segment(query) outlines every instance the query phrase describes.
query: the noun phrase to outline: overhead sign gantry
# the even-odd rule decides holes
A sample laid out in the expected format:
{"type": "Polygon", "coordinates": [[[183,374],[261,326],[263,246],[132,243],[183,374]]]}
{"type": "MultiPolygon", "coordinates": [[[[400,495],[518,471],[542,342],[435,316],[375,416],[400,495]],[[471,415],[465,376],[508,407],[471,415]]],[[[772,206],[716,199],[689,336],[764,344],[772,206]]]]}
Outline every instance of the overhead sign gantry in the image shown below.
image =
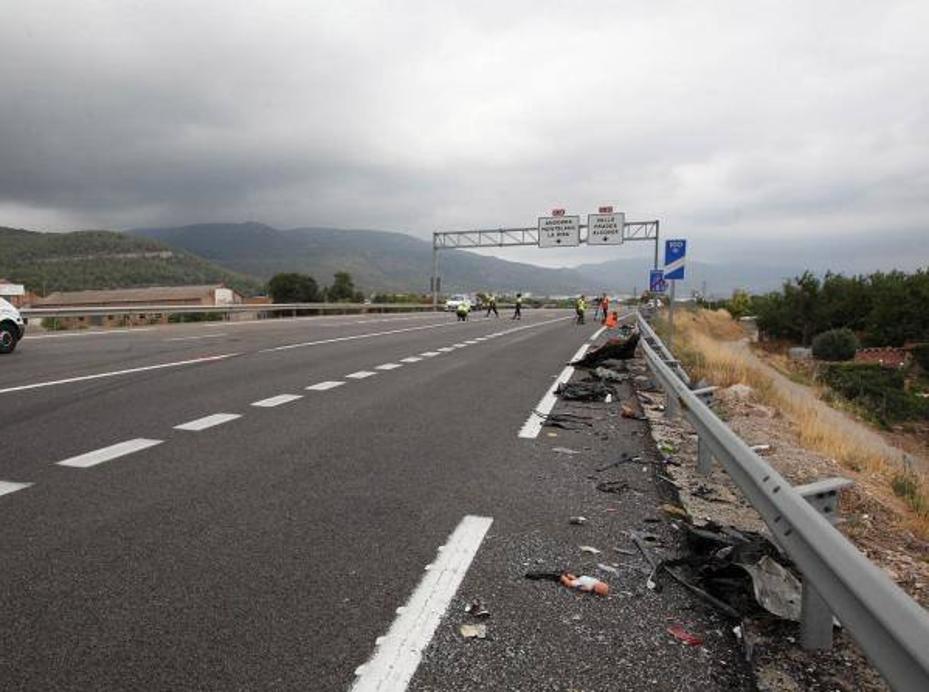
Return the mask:
{"type": "Polygon", "coordinates": [[[433,269],[430,287],[434,307],[438,302],[438,294],[442,288],[438,272],[438,251],[445,249],[470,249],[494,247],[532,246],[543,248],[560,247],[576,247],[582,245],[620,245],[626,242],[649,241],[654,243],[654,269],[659,267],[659,220],[626,222],[624,212],[614,212],[613,207],[599,207],[597,214],[588,214],[586,224],[580,223],[580,215],[567,215],[564,209],[553,209],[551,215],[539,217],[536,227],[481,229],[462,231],[436,231],[433,235],[433,269]]]}

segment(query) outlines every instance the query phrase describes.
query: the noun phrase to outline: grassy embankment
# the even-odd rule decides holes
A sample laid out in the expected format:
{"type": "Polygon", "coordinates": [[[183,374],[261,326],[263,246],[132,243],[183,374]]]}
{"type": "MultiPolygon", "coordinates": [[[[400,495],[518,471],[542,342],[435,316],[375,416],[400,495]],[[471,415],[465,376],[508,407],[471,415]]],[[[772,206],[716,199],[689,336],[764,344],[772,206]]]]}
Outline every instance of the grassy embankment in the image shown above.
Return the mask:
{"type": "MultiPolygon", "coordinates": [[[[675,314],[675,353],[695,379],[704,379],[723,388],[739,383],[751,386],[761,402],[778,410],[793,424],[802,447],[835,459],[842,466],[859,473],[866,473],[878,482],[874,485],[880,495],[891,495],[902,500],[908,510],[902,518],[905,525],[924,538],[929,538],[929,480],[910,469],[901,469],[899,464],[852,439],[825,420],[821,412],[823,404],[812,390],[789,392],[776,386],[769,372],[749,354],[725,344],[745,337],[744,331],[724,310],[714,311],[705,310],[689,311],[681,310],[675,314]]],[[[665,326],[659,323],[658,327],[661,332],[665,326]]]]}

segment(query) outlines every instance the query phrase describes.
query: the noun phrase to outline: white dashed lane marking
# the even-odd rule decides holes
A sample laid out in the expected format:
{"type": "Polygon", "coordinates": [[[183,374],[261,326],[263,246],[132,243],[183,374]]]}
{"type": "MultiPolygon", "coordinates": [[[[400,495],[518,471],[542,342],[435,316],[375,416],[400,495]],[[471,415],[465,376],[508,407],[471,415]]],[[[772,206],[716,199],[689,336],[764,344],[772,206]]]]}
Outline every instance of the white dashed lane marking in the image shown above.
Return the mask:
{"type": "Polygon", "coordinates": [[[347,375],[345,377],[358,380],[367,378],[376,375],[377,373],[370,371],[361,370],[347,375]]]}
{"type": "Polygon", "coordinates": [[[223,413],[218,413],[181,424],[173,427],[178,430],[191,431],[197,432],[235,420],[241,417],[241,414],[223,413]]]}
{"type": "Polygon", "coordinates": [[[493,518],[468,515],[464,517],[440,551],[434,563],[427,567],[427,571],[405,606],[397,609],[398,615],[386,635],[377,640],[375,654],[355,671],[357,676],[352,692],[368,692],[406,689],[419,664],[423,651],[427,647],[466,574],[492,522],[493,518]]]}
{"type": "Polygon", "coordinates": [[[414,363],[419,362],[423,359],[420,357],[412,356],[406,358],[400,359],[400,362],[405,363],[411,364],[414,363]]]}
{"type": "Polygon", "coordinates": [[[421,354],[420,353],[421,356],[431,358],[440,355],[440,353],[436,351],[428,351],[421,354]]]}
{"type": "Polygon", "coordinates": [[[302,395],[290,394],[284,394],[253,402],[251,405],[256,407],[271,408],[298,400],[302,398],[302,395]]]}
{"type": "Polygon", "coordinates": [[[119,443],[60,461],[55,463],[62,466],[78,468],[88,468],[107,461],[159,445],[163,441],[141,438],[137,438],[128,441],[119,443]]]}
{"type": "Polygon", "coordinates": [[[217,333],[211,334],[192,336],[168,338],[163,341],[170,342],[189,341],[196,340],[216,338],[221,338],[228,335],[225,333],[217,333]]]}
{"type": "Polygon", "coordinates": [[[306,387],[307,390],[316,391],[324,391],[328,390],[344,385],[345,383],[341,381],[325,381],[306,387]]]}
{"type": "Polygon", "coordinates": [[[377,370],[388,371],[400,368],[403,365],[396,363],[386,363],[374,367],[377,370]]]}
{"type": "Polygon", "coordinates": [[[0,481],[0,496],[8,494],[30,487],[33,483],[23,483],[7,481],[0,481]]]}
{"type": "Polygon", "coordinates": [[[454,350],[454,348],[450,347],[441,347],[437,349],[440,352],[446,353],[450,352],[454,350]]]}

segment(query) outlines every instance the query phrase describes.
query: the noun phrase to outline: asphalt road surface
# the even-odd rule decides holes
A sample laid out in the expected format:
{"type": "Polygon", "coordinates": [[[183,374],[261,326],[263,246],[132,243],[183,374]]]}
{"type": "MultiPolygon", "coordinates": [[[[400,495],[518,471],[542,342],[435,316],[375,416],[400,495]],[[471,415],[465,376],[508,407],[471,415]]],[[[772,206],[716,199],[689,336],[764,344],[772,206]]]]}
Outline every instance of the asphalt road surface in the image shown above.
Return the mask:
{"type": "MultiPolygon", "coordinates": [[[[422,689],[565,689],[577,682],[589,689],[624,689],[616,669],[658,645],[670,659],[665,673],[627,676],[650,688],[741,687],[741,674],[728,661],[728,639],[697,654],[667,640],[654,628],[634,654],[627,643],[642,636],[644,611],[632,629],[616,624],[599,662],[583,658],[590,643],[576,635],[547,660],[527,661],[558,633],[558,623],[519,622],[519,608],[494,639],[464,642],[488,647],[471,664],[456,628],[463,594],[495,595],[502,579],[515,591],[524,565],[546,560],[548,534],[563,533],[566,513],[581,513],[588,491],[564,486],[571,471],[544,465],[556,438],[518,436],[569,358],[594,336],[598,326],[575,326],[566,312],[527,310],[522,321],[473,319],[465,324],[446,314],[363,316],[186,325],[123,332],[33,335],[0,364],[0,689],[62,690],[201,689],[397,689],[396,679],[422,689]],[[540,636],[520,656],[519,634],[539,628],[540,636]]],[[[533,583],[527,599],[568,598],[558,608],[595,608],[592,597],[533,583]]],[[[607,448],[590,449],[591,454],[645,446],[642,429],[628,428],[607,448]]],[[[638,494],[638,515],[652,511],[658,491],[647,481],[638,494]]],[[[699,627],[723,627],[700,615],[699,627]]]]}

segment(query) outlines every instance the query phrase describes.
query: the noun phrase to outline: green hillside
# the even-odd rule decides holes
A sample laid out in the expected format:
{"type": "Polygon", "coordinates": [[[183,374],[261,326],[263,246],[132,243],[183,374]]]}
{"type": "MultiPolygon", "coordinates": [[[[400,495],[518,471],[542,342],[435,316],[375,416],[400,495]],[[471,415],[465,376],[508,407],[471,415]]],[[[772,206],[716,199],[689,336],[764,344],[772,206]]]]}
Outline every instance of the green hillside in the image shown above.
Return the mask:
{"type": "Polygon", "coordinates": [[[106,231],[83,231],[68,233],[39,233],[26,230],[0,227],[0,278],[25,284],[28,289],[41,294],[59,290],[63,291],[194,284],[223,283],[245,294],[252,294],[261,290],[260,282],[217,266],[185,251],[170,247],[154,240],[106,231]]]}
{"type": "MultiPolygon", "coordinates": [[[[432,251],[430,243],[402,233],[367,230],[346,230],[327,228],[304,228],[280,230],[258,223],[226,224],[215,223],[171,228],[136,229],[128,233],[157,240],[168,245],[186,250],[229,268],[266,280],[278,272],[297,272],[309,274],[322,284],[331,283],[334,272],[343,270],[351,273],[356,286],[366,291],[428,292],[432,266],[432,251]]],[[[539,294],[568,294],[598,288],[578,271],[571,269],[552,269],[459,251],[443,251],[440,255],[440,272],[444,292],[505,291],[529,291],[539,294]]]]}

